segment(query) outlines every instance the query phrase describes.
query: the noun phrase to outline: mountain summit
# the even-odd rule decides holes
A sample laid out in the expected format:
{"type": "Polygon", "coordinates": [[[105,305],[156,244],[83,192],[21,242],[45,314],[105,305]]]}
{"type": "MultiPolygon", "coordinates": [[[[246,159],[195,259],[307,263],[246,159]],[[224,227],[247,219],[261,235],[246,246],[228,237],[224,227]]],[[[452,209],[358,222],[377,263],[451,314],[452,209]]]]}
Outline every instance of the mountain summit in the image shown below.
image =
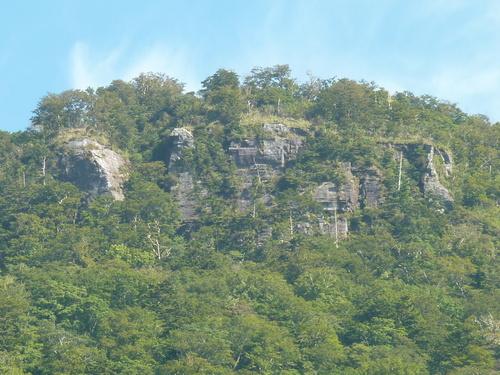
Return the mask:
{"type": "Polygon", "coordinates": [[[203,81],[200,93],[186,92],[178,80],[159,74],[143,74],[130,82],[114,81],[107,87],[46,95],[34,111],[30,130],[0,136],[0,373],[26,374],[493,374],[498,367],[499,324],[498,265],[496,258],[500,228],[499,124],[492,124],[483,116],[466,114],[452,104],[427,96],[416,96],[408,92],[392,94],[374,84],[343,79],[313,79],[302,84],[293,78],[287,65],[255,69],[243,80],[230,70],[221,69],[203,81]]]}

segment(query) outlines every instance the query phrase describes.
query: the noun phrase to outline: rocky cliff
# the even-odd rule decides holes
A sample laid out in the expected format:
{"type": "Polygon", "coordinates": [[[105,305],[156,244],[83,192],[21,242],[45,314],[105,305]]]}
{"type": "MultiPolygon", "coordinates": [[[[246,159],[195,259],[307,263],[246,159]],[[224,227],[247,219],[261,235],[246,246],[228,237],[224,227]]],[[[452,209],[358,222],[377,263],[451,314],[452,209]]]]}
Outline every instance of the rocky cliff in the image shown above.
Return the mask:
{"type": "MultiPolygon", "coordinates": [[[[307,133],[300,129],[295,129],[279,123],[263,125],[257,136],[230,143],[226,153],[236,167],[236,174],[242,182],[236,200],[232,203],[241,211],[251,210],[257,202],[272,206],[274,199],[271,189],[265,189],[257,198],[253,192],[256,184],[271,186],[282,176],[289,165],[307,145],[306,140],[307,133]]],[[[348,235],[349,219],[350,213],[362,208],[377,208],[384,204],[385,197],[384,172],[375,166],[357,166],[347,162],[339,162],[337,173],[341,176],[340,181],[325,181],[317,185],[310,193],[312,198],[323,207],[323,214],[308,222],[296,222],[297,230],[306,233],[313,233],[317,232],[342,238],[348,235]]],[[[177,184],[172,188],[172,192],[176,197],[185,221],[194,221],[197,217],[197,210],[203,205],[199,202],[201,181],[197,180],[186,161],[185,155],[193,150],[195,140],[193,134],[186,128],[175,128],[167,139],[168,149],[167,163],[169,172],[177,178],[177,184]]],[[[451,154],[428,145],[413,145],[389,144],[396,157],[401,152],[408,163],[415,163],[413,155],[419,147],[426,153],[426,165],[417,165],[420,175],[420,188],[423,194],[449,202],[453,200],[449,192],[440,182],[438,173],[435,167],[434,158],[437,153],[442,159],[446,175],[451,174],[452,168],[451,154]]]]}
{"type": "Polygon", "coordinates": [[[431,145],[427,145],[426,149],[427,153],[427,160],[425,169],[422,174],[421,183],[423,192],[430,197],[436,197],[442,200],[446,203],[449,204],[453,202],[453,198],[447,188],[441,184],[434,160],[436,151],[442,159],[444,165],[444,169],[447,176],[451,175],[452,167],[451,155],[431,145]]]}
{"type": "Polygon", "coordinates": [[[198,217],[197,212],[199,205],[196,199],[195,192],[195,184],[190,166],[186,162],[186,153],[193,149],[194,145],[194,138],[190,130],[183,128],[174,128],[167,140],[167,148],[168,155],[166,156],[168,172],[176,177],[177,183],[171,189],[171,193],[175,196],[182,216],[185,222],[189,222],[193,221],[198,217]]]}
{"type": "Polygon", "coordinates": [[[449,190],[442,183],[441,178],[448,178],[452,175],[453,167],[453,163],[452,154],[446,150],[427,143],[415,143],[401,144],[396,143],[387,145],[393,152],[394,160],[401,158],[407,163],[413,166],[419,173],[419,186],[422,193],[430,199],[433,199],[441,202],[448,206],[453,203],[453,197],[449,190]],[[438,171],[436,164],[436,158],[439,158],[442,169],[441,177],[438,171]],[[423,161],[418,158],[423,156],[423,161]]]}
{"type": "Polygon", "coordinates": [[[68,181],[74,184],[82,190],[86,192],[92,197],[104,194],[109,194],[116,200],[124,200],[123,185],[127,177],[127,163],[126,159],[116,152],[92,139],[86,138],[67,141],[60,151],[59,165],[61,179],[68,181]]]}
{"type": "MultiPolygon", "coordinates": [[[[227,202],[242,212],[250,210],[258,203],[272,207],[275,203],[273,188],[292,162],[307,145],[306,140],[308,133],[279,123],[264,123],[255,136],[231,143],[226,151],[227,158],[235,165],[235,173],[241,182],[236,197],[227,202]],[[256,186],[261,186],[260,193],[256,194],[256,186]]],[[[297,231],[309,234],[320,233],[342,238],[346,237],[349,231],[349,218],[356,210],[383,206],[386,197],[386,191],[384,171],[374,165],[368,166],[358,166],[346,161],[339,161],[336,168],[339,179],[319,183],[307,192],[322,208],[322,215],[312,215],[309,219],[294,223],[297,231]]],[[[122,187],[126,177],[126,160],[116,152],[92,139],[84,138],[69,141],[65,144],[59,161],[62,178],[73,183],[91,195],[109,194],[117,200],[123,199],[122,187]]],[[[193,222],[198,219],[200,210],[205,206],[203,200],[208,193],[203,187],[203,176],[197,176],[190,162],[195,146],[195,136],[188,128],[174,128],[165,141],[166,146],[164,159],[169,173],[176,182],[171,188],[185,222],[193,222]]],[[[451,176],[453,164],[451,153],[429,144],[404,144],[392,143],[384,145],[392,154],[395,161],[410,165],[419,176],[418,187],[424,196],[450,205],[454,198],[439,178],[451,176]],[[439,157],[439,169],[435,164],[439,157]]]]}
{"type": "MultiPolygon", "coordinates": [[[[278,123],[263,124],[256,136],[231,143],[226,151],[236,168],[236,174],[242,182],[234,204],[241,211],[251,210],[256,203],[262,203],[271,207],[274,200],[272,189],[265,189],[257,198],[253,192],[256,184],[271,186],[282,176],[289,165],[307,145],[306,140],[307,132],[278,123]]],[[[319,184],[310,192],[311,196],[323,209],[323,214],[309,220],[295,223],[297,231],[310,234],[315,233],[326,234],[340,238],[346,237],[349,231],[349,220],[350,214],[361,208],[377,208],[384,204],[386,192],[384,172],[374,165],[370,166],[357,166],[347,162],[339,162],[338,171],[340,181],[325,181],[319,184]]],[[[446,177],[452,173],[452,159],[450,153],[426,144],[388,144],[396,159],[402,154],[404,159],[419,171],[420,177],[418,185],[424,195],[432,199],[438,199],[450,204],[453,200],[452,196],[440,181],[440,177],[435,166],[434,158],[438,155],[441,159],[446,177]],[[417,152],[424,153],[426,162],[422,164],[415,160],[417,152]]],[[[169,145],[168,171],[176,176],[178,183],[171,189],[178,201],[184,220],[192,221],[197,219],[196,209],[200,207],[195,190],[199,189],[200,181],[194,182],[194,177],[188,165],[184,163],[184,154],[194,146],[194,135],[186,128],[175,128],[167,141],[169,145]]]]}

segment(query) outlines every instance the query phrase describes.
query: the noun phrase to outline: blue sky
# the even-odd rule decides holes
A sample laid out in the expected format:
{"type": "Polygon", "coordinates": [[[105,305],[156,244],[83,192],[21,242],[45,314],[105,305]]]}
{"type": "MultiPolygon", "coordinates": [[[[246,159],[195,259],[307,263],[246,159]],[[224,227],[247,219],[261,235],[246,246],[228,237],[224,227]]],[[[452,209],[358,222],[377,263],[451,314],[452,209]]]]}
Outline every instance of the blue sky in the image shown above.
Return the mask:
{"type": "Polygon", "coordinates": [[[320,78],[343,77],[373,81],[392,91],[410,90],[417,94],[429,94],[456,103],[468,113],[484,113],[494,121],[500,121],[500,1],[492,0],[327,0],[323,1],[305,0],[236,0],[132,1],[21,0],[3,2],[0,18],[0,130],[23,130],[29,125],[29,119],[40,98],[50,92],[60,92],[67,89],[106,85],[113,79],[130,79],[145,71],[163,72],[184,82],[189,90],[198,90],[200,81],[222,67],[233,69],[241,75],[248,73],[252,67],[288,63],[298,79],[304,79],[309,71],[320,78]]]}

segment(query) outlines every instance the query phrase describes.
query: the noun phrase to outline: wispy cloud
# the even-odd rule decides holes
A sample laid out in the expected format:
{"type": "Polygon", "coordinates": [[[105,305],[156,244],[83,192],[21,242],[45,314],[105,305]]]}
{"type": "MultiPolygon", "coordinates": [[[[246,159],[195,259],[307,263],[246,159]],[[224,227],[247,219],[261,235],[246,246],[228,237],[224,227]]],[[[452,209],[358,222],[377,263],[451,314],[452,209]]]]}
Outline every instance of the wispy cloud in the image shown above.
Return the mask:
{"type": "Polygon", "coordinates": [[[130,80],[141,73],[152,72],[160,72],[181,80],[185,83],[187,90],[197,90],[199,85],[199,77],[196,76],[194,68],[186,51],[170,49],[161,44],[155,44],[146,49],[139,51],[133,51],[123,43],[101,55],[97,56],[87,44],[79,41],[74,43],[70,53],[70,70],[71,87],[79,89],[85,89],[89,87],[96,87],[105,85],[116,79],[130,80]]]}
{"type": "Polygon", "coordinates": [[[500,68],[490,68],[480,71],[469,71],[466,69],[456,69],[451,68],[437,74],[432,79],[432,83],[438,94],[444,97],[456,96],[454,97],[472,96],[489,93],[494,94],[500,86],[500,68]]]}
{"type": "Polygon", "coordinates": [[[107,83],[118,67],[120,57],[122,57],[124,48],[121,46],[117,47],[110,51],[100,58],[94,58],[91,54],[88,45],[82,42],[75,42],[70,54],[71,67],[70,69],[72,86],[73,88],[84,89],[88,87],[95,87],[107,83]]]}
{"type": "Polygon", "coordinates": [[[493,66],[479,66],[472,64],[458,67],[450,67],[442,71],[438,72],[431,78],[430,85],[433,94],[439,97],[448,99],[453,102],[457,102],[464,110],[474,113],[483,113],[488,115],[492,121],[498,121],[500,118],[500,109],[497,104],[500,100],[500,94],[498,90],[500,86],[500,68],[493,66]]]}

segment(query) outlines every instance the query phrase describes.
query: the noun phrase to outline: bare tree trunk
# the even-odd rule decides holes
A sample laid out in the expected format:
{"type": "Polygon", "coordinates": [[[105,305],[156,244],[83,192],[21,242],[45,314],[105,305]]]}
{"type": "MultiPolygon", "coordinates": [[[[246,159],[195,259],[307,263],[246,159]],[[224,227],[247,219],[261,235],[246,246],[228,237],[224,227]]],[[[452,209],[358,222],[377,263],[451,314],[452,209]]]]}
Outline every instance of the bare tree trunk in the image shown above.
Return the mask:
{"type": "Polygon", "coordinates": [[[403,154],[402,150],[400,153],[399,168],[398,186],[398,191],[400,191],[401,186],[402,170],[403,154]]]}
{"type": "Polygon", "coordinates": [[[335,234],[335,245],[337,249],[338,247],[338,226],[337,213],[337,209],[335,208],[334,212],[334,216],[335,234]]]}
{"type": "Polygon", "coordinates": [[[42,169],[43,183],[44,187],[46,184],[46,156],[43,157],[42,165],[42,169]]]}
{"type": "Polygon", "coordinates": [[[24,170],[22,173],[22,183],[24,189],[26,186],[26,173],[24,170]]]}
{"type": "Polygon", "coordinates": [[[153,253],[158,260],[160,260],[164,257],[169,257],[171,250],[171,248],[165,248],[160,242],[161,228],[159,223],[156,219],[153,222],[148,224],[148,228],[150,229],[150,233],[147,234],[147,238],[151,244],[153,253]]]}
{"type": "Polygon", "coordinates": [[[292,212],[290,209],[289,216],[289,221],[290,231],[290,235],[293,236],[294,234],[294,228],[293,223],[292,212]]]}

